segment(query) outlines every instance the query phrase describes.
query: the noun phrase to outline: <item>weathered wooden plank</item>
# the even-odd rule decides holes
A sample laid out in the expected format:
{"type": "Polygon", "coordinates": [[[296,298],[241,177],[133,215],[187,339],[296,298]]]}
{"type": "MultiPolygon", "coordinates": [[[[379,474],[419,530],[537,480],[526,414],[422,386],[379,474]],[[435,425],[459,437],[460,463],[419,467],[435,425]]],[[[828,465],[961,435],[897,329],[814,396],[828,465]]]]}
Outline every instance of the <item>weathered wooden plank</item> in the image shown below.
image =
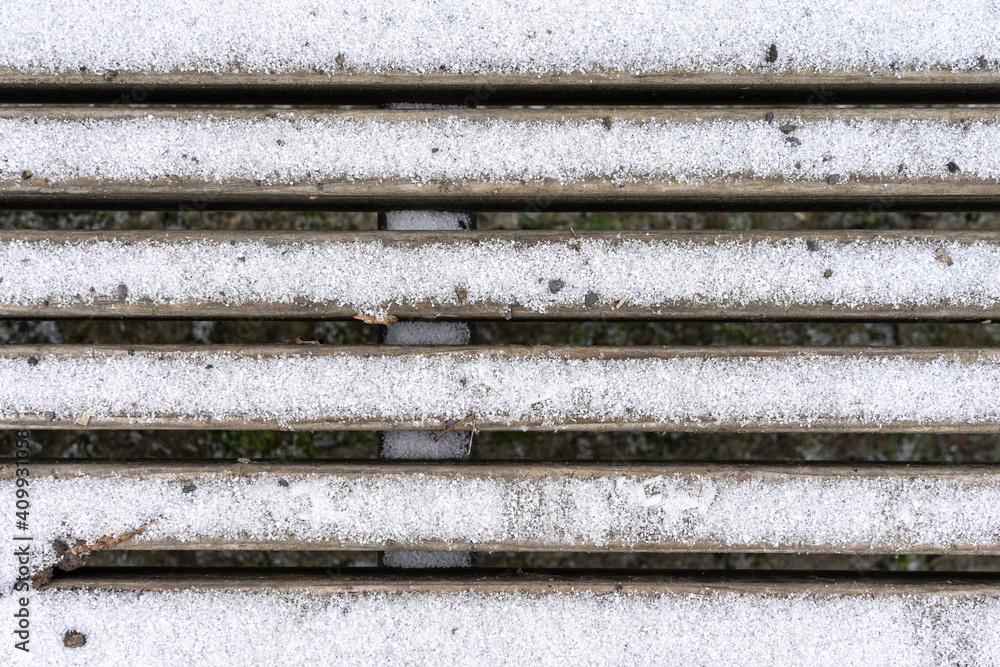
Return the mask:
{"type": "Polygon", "coordinates": [[[821,598],[849,595],[881,597],[905,595],[960,596],[1000,596],[997,578],[991,573],[933,573],[754,571],[581,571],[568,574],[566,569],[529,571],[495,570],[458,571],[438,576],[394,570],[354,568],[331,572],[326,569],[285,568],[270,569],[265,577],[256,570],[224,568],[200,569],[164,568],[88,568],[60,575],[43,586],[44,591],[102,589],[162,592],[190,589],[219,591],[268,590],[284,593],[306,590],[319,594],[348,593],[357,594],[407,592],[448,593],[470,591],[483,593],[522,592],[533,594],[548,594],[570,590],[602,594],[619,593],[672,592],[680,595],[717,592],[742,594],[791,595],[802,593],[821,598]]]}
{"type": "MultiPolygon", "coordinates": [[[[51,545],[55,539],[82,549],[318,550],[555,551],[620,552],[903,553],[1000,554],[1000,469],[993,465],[835,463],[628,463],[327,461],[315,462],[35,461],[30,466],[37,562],[51,564],[59,560],[51,545]],[[94,526],[118,526],[111,534],[96,534],[94,526]],[[80,507],[87,507],[85,522],[79,519],[80,507]]],[[[0,487],[12,485],[17,464],[0,464],[0,487]]]]}
{"type": "Polygon", "coordinates": [[[851,72],[778,73],[751,71],[720,73],[693,71],[638,73],[623,71],[534,74],[466,74],[436,71],[419,74],[400,71],[375,74],[340,69],[330,72],[299,71],[267,74],[232,71],[217,73],[195,72],[157,73],[118,71],[113,75],[88,71],[25,72],[0,67],[0,97],[10,102],[145,104],[154,103],[227,104],[385,104],[405,100],[409,102],[478,105],[525,104],[815,104],[1000,103],[1000,79],[994,71],[879,70],[861,73],[851,72]]]}
{"type": "Polygon", "coordinates": [[[870,576],[790,573],[731,575],[606,573],[566,576],[562,573],[472,572],[433,576],[426,573],[381,573],[220,571],[177,572],[85,571],[56,579],[31,595],[32,649],[39,657],[76,655],[62,646],[68,631],[85,636],[86,650],[115,655],[131,664],[188,664],[204,659],[262,665],[280,662],[390,665],[437,662],[460,665],[505,664],[625,664],[664,660],[687,665],[744,664],[936,664],[942,656],[959,664],[988,663],[1000,654],[995,622],[1000,613],[1000,584],[995,577],[950,573],[946,576],[870,576]]]}
{"type": "Polygon", "coordinates": [[[732,431],[996,432],[1000,427],[1000,353],[991,349],[929,348],[704,348],[364,346],[339,347],[295,346],[64,346],[6,346],[0,355],[0,423],[9,427],[74,428],[181,428],[341,430],[442,429],[446,427],[489,429],[732,431]]]}
{"type": "Polygon", "coordinates": [[[990,156],[1000,144],[996,113],[988,109],[774,109],[772,122],[765,121],[765,109],[578,110],[312,110],[284,111],[66,107],[0,109],[0,151],[9,162],[0,177],[0,206],[30,208],[215,208],[501,210],[898,210],[985,210],[1000,205],[1000,185],[990,156]],[[866,148],[874,142],[884,147],[876,154],[866,148]]]}
{"type": "Polygon", "coordinates": [[[106,232],[0,231],[0,317],[46,319],[97,317],[224,319],[334,319],[339,318],[474,319],[953,320],[979,321],[1000,318],[1000,235],[994,232],[919,231],[837,232],[471,232],[459,235],[446,232],[106,232]]]}

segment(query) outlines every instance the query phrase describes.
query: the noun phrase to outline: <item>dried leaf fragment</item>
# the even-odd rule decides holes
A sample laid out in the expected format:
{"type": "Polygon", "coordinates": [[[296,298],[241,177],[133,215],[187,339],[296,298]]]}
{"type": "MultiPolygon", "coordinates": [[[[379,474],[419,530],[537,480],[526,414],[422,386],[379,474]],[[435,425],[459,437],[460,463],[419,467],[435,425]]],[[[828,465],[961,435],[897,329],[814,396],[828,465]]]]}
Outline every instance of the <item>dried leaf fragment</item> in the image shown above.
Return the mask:
{"type": "Polygon", "coordinates": [[[359,314],[353,317],[369,325],[374,324],[390,324],[398,321],[398,317],[392,315],[388,315],[380,318],[375,316],[359,314]]]}

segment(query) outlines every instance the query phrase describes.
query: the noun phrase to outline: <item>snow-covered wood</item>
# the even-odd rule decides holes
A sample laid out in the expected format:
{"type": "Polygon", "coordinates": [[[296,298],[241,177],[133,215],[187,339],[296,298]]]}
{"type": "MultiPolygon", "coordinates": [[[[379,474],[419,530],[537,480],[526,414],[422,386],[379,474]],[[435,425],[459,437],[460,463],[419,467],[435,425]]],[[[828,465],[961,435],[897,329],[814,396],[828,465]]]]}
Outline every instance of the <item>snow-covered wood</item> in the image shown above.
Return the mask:
{"type": "MultiPolygon", "coordinates": [[[[124,317],[255,318],[468,318],[539,319],[545,317],[639,319],[1000,319],[1000,235],[993,232],[572,232],[209,232],[30,232],[0,232],[0,315],[11,318],[124,317]]],[[[457,323],[444,325],[432,339],[426,323],[399,323],[391,328],[385,341],[391,344],[468,343],[468,327],[457,323]]]]}
{"type": "Polygon", "coordinates": [[[11,207],[234,207],[479,210],[722,209],[911,208],[989,209],[1000,203],[1000,123],[991,109],[812,109],[764,111],[760,109],[586,110],[308,110],[265,112],[249,109],[203,111],[141,108],[0,109],[0,204],[11,207]]]}
{"type": "MultiPolygon", "coordinates": [[[[56,580],[32,596],[32,650],[40,660],[67,665],[93,665],[98,657],[113,655],[119,663],[164,665],[217,664],[262,665],[366,664],[533,665],[793,665],[846,666],[991,664],[1000,660],[1000,582],[949,572],[947,578],[770,576],[566,577],[550,573],[452,576],[339,574],[329,571],[264,575],[257,570],[239,575],[207,572],[143,577],[119,570],[115,575],[81,572],[56,580]],[[69,630],[85,634],[88,643],[81,649],[64,649],[63,638],[69,630]]],[[[10,618],[15,598],[4,597],[0,609],[10,618]]]]}
{"type": "Polygon", "coordinates": [[[496,430],[539,428],[583,430],[648,430],[992,432],[1000,428],[1000,353],[993,349],[917,348],[692,348],[392,346],[59,346],[6,346],[0,353],[0,424],[61,429],[91,428],[364,429],[442,429],[460,422],[459,427],[496,430]]]}
{"type": "Polygon", "coordinates": [[[229,0],[205,5],[179,0],[80,3],[69,0],[27,0],[8,4],[0,16],[0,91],[6,96],[50,100],[59,95],[83,95],[98,102],[201,101],[219,100],[344,102],[454,101],[464,99],[480,104],[545,99],[603,100],[617,103],[775,99],[804,104],[891,95],[893,99],[996,98],[1000,40],[997,36],[998,10],[989,0],[973,0],[953,4],[907,0],[895,3],[890,12],[877,0],[813,2],[789,0],[768,4],[673,0],[639,5],[626,1],[476,0],[341,3],[334,0],[270,0],[244,5],[229,0]]]}

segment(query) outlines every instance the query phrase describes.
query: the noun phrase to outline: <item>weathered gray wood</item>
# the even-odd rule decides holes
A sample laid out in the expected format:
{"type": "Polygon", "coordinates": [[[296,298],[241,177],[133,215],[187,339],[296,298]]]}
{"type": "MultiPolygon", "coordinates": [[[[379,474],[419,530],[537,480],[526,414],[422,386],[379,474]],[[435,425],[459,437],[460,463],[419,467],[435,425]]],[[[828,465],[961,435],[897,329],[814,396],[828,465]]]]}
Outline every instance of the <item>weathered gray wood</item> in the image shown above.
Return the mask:
{"type": "MultiPolygon", "coordinates": [[[[1000,474],[1000,466],[989,464],[872,463],[868,462],[812,463],[578,462],[465,461],[458,462],[396,461],[255,461],[247,464],[218,461],[127,461],[105,462],[54,460],[33,461],[30,468],[33,477],[141,480],[169,480],[172,484],[201,486],[211,480],[236,479],[257,475],[271,475],[290,479],[301,476],[331,476],[361,479],[376,477],[417,475],[522,481],[532,484],[544,478],[570,478],[581,481],[624,474],[636,479],[698,475],[719,484],[758,480],[765,484],[779,481],[812,480],[835,482],[841,478],[876,479],[903,482],[915,479],[966,484],[971,488],[983,483],[983,476],[1000,474]]],[[[234,537],[226,539],[125,539],[110,548],[120,550],[310,550],[361,551],[388,549],[455,551],[473,549],[482,551],[690,552],[833,553],[868,554],[902,553],[1000,555],[1000,543],[954,544],[947,548],[901,543],[886,546],[862,542],[847,544],[728,544],[715,540],[618,543],[541,542],[528,539],[478,543],[421,539],[416,542],[357,541],[334,537],[324,540],[281,539],[255,540],[234,537]]],[[[16,463],[0,464],[0,481],[14,479],[16,463]]]]}
{"type": "MultiPolygon", "coordinates": [[[[0,231],[0,243],[46,241],[57,244],[113,241],[163,244],[196,241],[221,245],[244,242],[259,242],[270,245],[379,242],[388,247],[416,247],[422,245],[473,246],[492,240],[521,243],[526,249],[539,243],[571,243],[577,239],[601,239],[613,242],[629,240],[708,244],[737,240],[749,242],[792,240],[839,244],[880,239],[912,239],[938,243],[983,243],[1000,245],[1000,232],[968,231],[851,231],[821,232],[741,231],[696,232],[678,231],[504,231],[451,233],[447,232],[320,232],[211,231],[31,231],[0,231]]],[[[955,321],[1000,320],[1000,308],[953,303],[900,307],[861,305],[850,307],[832,304],[792,305],[771,302],[742,305],[710,303],[668,303],[651,308],[602,301],[591,306],[553,307],[543,313],[520,306],[510,298],[493,302],[442,304],[425,301],[387,305],[387,314],[403,319],[592,320],[789,320],[911,321],[916,320],[955,321]]],[[[0,317],[8,319],[137,318],[152,319],[352,319],[359,314],[355,309],[334,303],[300,300],[294,303],[257,302],[235,305],[218,300],[161,303],[143,302],[128,303],[114,299],[64,303],[0,304],[0,317]]]]}
{"type": "Polygon", "coordinates": [[[658,73],[592,72],[554,74],[463,74],[447,72],[409,73],[400,71],[372,74],[345,69],[328,72],[251,73],[234,71],[219,74],[206,72],[149,73],[122,71],[111,74],[72,70],[57,73],[32,73],[0,68],[0,97],[10,102],[85,102],[126,104],[161,103],[379,104],[403,101],[453,103],[457,99],[476,104],[533,104],[556,103],[620,104],[738,104],[761,103],[803,104],[858,103],[994,103],[1000,101],[1000,80],[994,71],[964,71],[956,72],[897,70],[854,72],[779,73],[738,71],[731,73],[683,71],[658,73]]]}
{"type": "MultiPolygon", "coordinates": [[[[164,178],[133,182],[85,178],[49,183],[43,176],[11,182],[0,191],[0,207],[13,208],[78,209],[200,209],[377,210],[476,210],[480,211],[645,210],[733,211],[760,210],[988,210],[1000,208],[1000,184],[957,174],[945,181],[933,177],[853,180],[834,185],[819,181],[743,178],[733,182],[709,181],[695,185],[662,180],[619,184],[592,178],[578,183],[447,181],[418,184],[406,179],[352,181],[333,179],[277,185],[242,178],[224,183],[164,178]]],[[[404,120],[461,116],[473,120],[574,121],[611,119],[641,122],[652,117],[682,122],[698,119],[761,119],[766,109],[713,109],[685,108],[655,111],[634,109],[454,110],[297,110],[297,117],[337,117],[404,120]]],[[[0,118],[112,119],[156,116],[182,119],[205,115],[207,111],[187,108],[52,107],[28,108],[0,108],[0,118]]],[[[955,122],[984,116],[982,109],[841,109],[795,108],[794,115],[802,118],[935,119],[955,122]]],[[[257,118],[266,112],[248,109],[213,110],[215,117],[257,118]]]]}
{"type": "Polygon", "coordinates": [[[328,570],[269,569],[266,575],[254,570],[186,570],[122,568],[111,569],[87,568],[60,576],[44,586],[45,590],[109,589],[113,590],[165,592],[188,589],[223,591],[265,590],[285,593],[307,591],[314,595],[382,593],[406,591],[442,593],[470,591],[482,593],[520,592],[540,595],[585,590],[596,594],[669,592],[681,595],[713,593],[828,596],[939,596],[949,598],[1000,597],[1000,579],[993,574],[945,573],[937,575],[885,573],[824,572],[820,573],[747,571],[722,573],[702,571],[639,574],[633,571],[596,573],[583,572],[567,575],[565,570],[528,572],[478,570],[433,576],[402,571],[328,570]]]}
{"type": "MultiPolygon", "coordinates": [[[[426,355],[432,357],[450,356],[457,357],[486,354],[503,359],[543,356],[569,360],[606,359],[722,358],[727,357],[771,358],[862,357],[879,358],[892,357],[927,362],[944,357],[968,362],[1000,360],[1000,351],[988,348],[924,348],[904,347],[882,348],[810,347],[624,347],[516,346],[377,346],[247,345],[243,346],[201,345],[182,346],[158,345],[115,346],[111,345],[12,345],[3,348],[2,358],[24,360],[26,371],[32,358],[51,357],[62,359],[99,355],[123,357],[133,353],[153,356],[175,353],[194,354],[228,353],[236,357],[259,358],[287,355],[314,357],[351,355],[361,357],[426,355]]],[[[627,420],[605,421],[598,419],[564,420],[553,423],[549,420],[528,421],[475,419],[476,429],[495,431],[523,429],[585,431],[820,432],[995,433],[1000,431],[1000,423],[989,421],[968,422],[943,420],[916,422],[900,420],[877,424],[829,417],[816,419],[808,424],[753,420],[737,421],[682,419],[665,423],[637,416],[627,420]]],[[[439,419],[412,421],[355,420],[343,415],[332,415],[322,420],[285,420],[261,418],[213,418],[199,419],[181,415],[142,419],[141,429],[224,429],[245,430],[282,429],[317,431],[334,430],[413,430],[444,429],[455,424],[439,419]]],[[[75,418],[59,418],[49,413],[0,419],[0,427],[76,430],[82,428],[75,418]]],[[[86,422],[87,429],[135,429],[141,423],[123,413],[108,419],[93,417],[86,422]]]]}

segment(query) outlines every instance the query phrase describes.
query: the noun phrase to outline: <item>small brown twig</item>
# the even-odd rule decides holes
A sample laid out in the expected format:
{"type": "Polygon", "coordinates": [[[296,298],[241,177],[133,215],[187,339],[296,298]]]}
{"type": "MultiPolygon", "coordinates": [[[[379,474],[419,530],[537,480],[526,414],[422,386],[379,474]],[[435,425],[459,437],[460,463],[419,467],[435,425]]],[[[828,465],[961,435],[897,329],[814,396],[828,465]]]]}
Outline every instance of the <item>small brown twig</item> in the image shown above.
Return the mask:
{"type": "Polygon", "coordinates": [[[473,420],[471,429],[470,434],[469,443],[467,451],[467,457],[471,457],[471,453],[474,437],[477,432],[476,424],[476,420],[473,420]]]}
{"type": "Polygon", "coordinates": [[[150,526],[158,522],[161,518],[156,518],[134,530],[123,533],[117,536],[104,536],[96,540],[93,545],[87,545],[85,544],[68,549],[67,553],[79,554],[102,550],[109,549],[126,540],[141,534],[150,526]]]}
{"type": "Polygon", "coordinates": [[[475,415],[470,413],[470,416],[462,420],[458,420],[435,437],[434,441],[437,442],[447,433],[457,429],[462,426],[471,422],[475,424],[475,415]]]}

